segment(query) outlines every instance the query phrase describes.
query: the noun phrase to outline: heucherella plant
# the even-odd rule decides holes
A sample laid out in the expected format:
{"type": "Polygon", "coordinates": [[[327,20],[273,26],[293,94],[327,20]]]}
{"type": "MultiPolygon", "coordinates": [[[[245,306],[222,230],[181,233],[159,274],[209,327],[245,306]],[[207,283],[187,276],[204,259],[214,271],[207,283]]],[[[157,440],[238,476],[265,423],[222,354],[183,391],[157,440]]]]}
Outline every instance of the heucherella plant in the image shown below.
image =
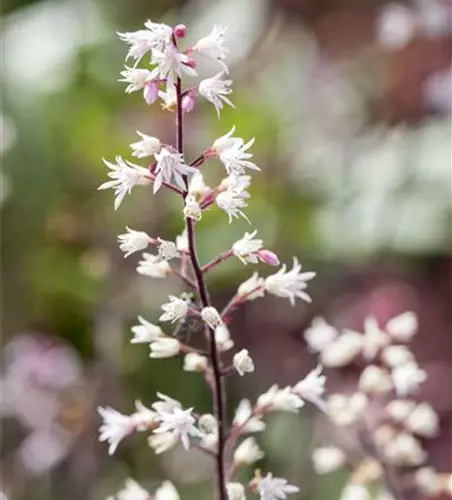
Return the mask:
{"type": "MultiPolygon", "coordinates": [[[[277,255],[265,247],[256,230],[248,232],[228,249],[207,263],[201,265],[197,253],[195,232],[205,210],[216,207],[226,213],[228,223],[239,217],[249,220],[245,212],[250,196],[251,172],[261,169],[251,161],[254,139],[247,141],[235,135],[235,127],[210,145],[195,160],[187,160],[184,150],[184,115],[192,111],[199,97],[212,103],[219,117],[224,105],[234,106],[230,99],[232,81],[226,63],[225,28],[218,26],[192,46],[181,49],[187,30],[182,24],[174,27],[147,21],[143,30],[118,34],[129,46],[127,57],[129,64],[121,73],[121,81],[127,83],[126,93],[141,92],[147,105],[161,100],[163,108],[175,116],[175,144],[163,144],[160,139],[138,132],[140,140],[131,144],[132,154],[137,160],[147,159],[143,167],[117,156],[115,162],[105,161],[110,179],[98,189],[114,189],[114,208],[118,208],[135,186],[153,183],[152,193],[165,189],[172,195],[179,196],[182,202],[181,217],[185,225],[183,232],[172,241],[150,236],[140,230],[126,227],[126,232],[118,236],[119,247],[126,258],[137,252],[143,252],[136,272],[154,279],[162,279],[170,275],[178,276],[191,294],[171,295],[163,306],[158,325],[138,315],[138,324],[133,326],[131,343],[149,343],[151,358],[183,357],[183,370],[202,374],[212,394],[213,414],[201,414],[164,394],[159,394],[149,409],[137,400],[133,414],[123,414],[109,407],[99,407],[102,422],[99,439],[109,443],[109,453],[113,454],[122,440],[134,432],[148,432],[148,444],[158,454],[180,445],[187,450],[194,447],[213,457],[216,465],[215,497],[221,500],[245,500],[247,490],[264,500],[279,500],[299,491],[298,487],[268,472],[263,475],[258,469],[247,485],[237,482],[234,475],[240,466],[256,464],[264,455],[254,437],[242,437],[265,430],[264,415],[274,411],[298,412],[308,400],[323,410],[327,407],[322,399],[325,377],[316,369],[295,385],[282,388],[274,385],[253,404],[245,398],[239,405],[231,424],[226,421],[226,378],[235,374],[242,377],[255,370],[255,366],[249,351],[244,349],[233,354],[228,353],[234,346],[228,327],[232,314],[239,306],[268,294],[287,299],[294,305],[297,298],[310,302],[307,285],[316,273],[301,271],[301,265],[295,257],[290,270],[284,263],[278,271],[264,278],[255,272],[242,284],[224,309],[220,311],[212,303],[206,281],[207,274],[223,261],[235,256],[244,266],[262,262],[272,266],[281,265],[277,255]],[[174,324],[176,329],[190,321],[199,326],[197,334],[205,339],[206,349],[201,351],[168,332],[174,324]],[[220,71],[194,85],[184,86],[183,77],[197,77],[196,57],[211,59],[220,67],[220,71]],[[205,185],[201,170],[208,159],[217,159],[225,173],[224,179],[214,188],[205,185]],[[146,67],[137,67],[144,60],[146,67]]],[[[141,486],[129,479],[125,489],[117,494],[118,499],[152,498],[141,486]]],[[[172,483],[165,483],[152,497],[156,500],[176,500],[180,498],[172,483]]]]}
{"type": "Polygon", "coordinates": [[[316,318],[304,334],[309,348],[317,354],[325,367],[336,369],[353,364],[359,368],[359,377],[356,390],[349,394],[335,393],[325,397],[328,416],[333,423],[342,429],[342,441],[348,433],[351,441],[359,443],[359,449],[352,450],[328,444],[315,450],[312,457],[314,468],[318,474],[325,474],[346,466],[351,473],[349,481],[340,496],[340,500],[383,500],[406,500],[414,498],[435,498],[442,494],[451,493],[452,477],[448,474],[441,474],[428,464],[428,454],[423,446],[423,441],[437,437],[440,431],[439,416],[430,404],[415,396],[428,375],[417,363],[407,344],[417,332],[417,316],[412,312],[406,312],[391,319],[382,327],[373,316],[365,319],[363,333],[348,330],[340,332],[321,318],[316,318]],[[380,484],[380,496],[374,497],[370,491],[380,484]]]}

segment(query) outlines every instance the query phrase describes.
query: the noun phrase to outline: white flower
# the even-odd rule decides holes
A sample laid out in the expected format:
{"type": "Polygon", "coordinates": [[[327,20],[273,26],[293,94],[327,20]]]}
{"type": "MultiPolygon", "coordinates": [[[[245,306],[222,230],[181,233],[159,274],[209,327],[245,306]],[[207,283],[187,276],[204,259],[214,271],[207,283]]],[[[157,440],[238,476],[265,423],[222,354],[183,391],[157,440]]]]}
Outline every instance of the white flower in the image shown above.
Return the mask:
{"type": "Polygon", "coordinates": [[[141,90],[145,89],[148,84],[152,81],[154,74],[148,70],[136,68],[132,68],[125,66],[125,69],[120,73],[123,78],[118,80],[129,84],[126,88],[125,92],[130,93],[141,90]]]}
{"type": "Polygon", "coordinates": [[[251,465],[260,460],[265,456],[263,452],[258,445],[254,437],[249,437],[243,441],[237,448],[234,453],[233,457],[235,466],[251,465]]]}
{"type": "Polygon", "coordinates": [[[344,488],[341,493],[340,500],[371,500],[371,496],[369,492],[365,486],[360,484],[349,483],[344,488]]]}
{"type": "Polygon", "coordinates": [[[223,324],[223,321],[219,313],[214,307],[210,306],[206,307],[204,307],[201,312],[201,316],[203,320],[210,328],[214,329],[223,324]]]}
{"type": "Polygon", "coordinates": [[[169,261],[170,260],[174,258],[178,257],[178,252],[176,244],[174,242],[163,240],[159,238],[158,240],[159,244],[158,251],[159,257],[163,260],[169,261]]]}
{"type": "Polygon", "coordinates": [[[240,376],[242,376],[246,373],[250,373],[254,371],[254,364],[252,359],[249,355],[247,349],[243,349],[234,355],[233,360],[233,365],[237,371],[240,376]]]}
{"type": "Polygon", "coordinates": [[[309,347],[312,352],[320,352],[333,342],[338,335],[337,329],[330,325],[321,317],[315,317],[312,321],[311,326],[305,330],[304,337],[309,347]]]}
{"type": "Polygon", "coordinates": [[[380,425],[372,432],[373,436],[373,440],[378,447],[383,447],[396,436],[397,430],[393,427],[389,425],[380,425]]]}
{"type": "Polygon", "coordinates": [[[98,407],[98,412],[102,418],[103,422],[99,429],[99,442],[107,441],[109,444],[108,454],[112,455],[115,451],[120,441],[134,431],[134,424],[132,419],[130,416],[122,414],[110,407],[98,407]]]}
{"type": "Polygon", "coordinates": [[[215,199],[217,206],[226,212],[229,217],[229,223],[232,223],[232,217],[238,218],[241,216],[250,223],[250,221],[241,209],[247,206],[246,198],[250,197],[249,193],[246,190],[247,185],[243,178],[249,176],[238,176],[240,177],[230,176],[227,189],[219,193],[215,199]]]}
{"type": "Polygon", "coordinates": [[[172,85],[174,82],[176,77],[181,77],[184,73],[191,76],[198,76],[192,65],[193,61],[185,54],[179,52],[173,44],[168,44],[161,50],[153,50],[152,55],[151,64],[155,64],[156,66],[154,70],[156,76],[161,79],[168,79],[168,85],[172,85]]]}
{"type": "Polygon", "coordinates": [[[251,175],[240,175],[238,176],[234,174],[230,174],[221,181],[219,187],[219,191],[230,189],[235,189],[241,191],[246,190],[250,187],[251,183],[251,175]]]}
{"type": "Polygon", "coordinates": [[[162,182],[171,183],[171,179],[173,178],[176,184],[180,189],[185,190],[186,186],[183,177],[197,170],[185,164],[182,154],[175,152],[170,152],[167,148],[162,147],[159,153],[155,153],[155,157],[157,161],[154,173],[155,175],[154,185],[153,189],[154,193],[161,187],[162,182]]]}
{"type": "Polygon", "coordinates": [[[363,346],[363,336],[356,332],[348,331],[338,337],[325,347],[320,354],[321,363],[325,366],[330,367],[340,367],[345,366],[351,362],[361,353],[363,346]]]}
{"type": "Polygon", "coordinates": [[[189,250],[187,232],[185,228],[182,233],[180,235],[176,236],[176,247],[179,252],[188,252],[189,250]]]}
{"type": "Polygon", "coordinates": [[[174,485],[169,481],[164,481],[160,487],[155,491],[154,500],[180,500],[180,497],[174,485]]]}
{"type": "Polygon", "coordinates": [[[190,218],[196,221],[201,220],[202,216],[202,210],[200,206],[197,201],[195,196],[188,194],[185,199],[185,204],[183,212],[186,218],[190,218]]]}
{"type": "Polygon", "coordinates": [[[257,415],[253,416],[253,410],[250,401],[247,399],[243,399],[239,404],[235,412],[233,422],[234,426],[238,427],[242,427],[241,433],[251,433],[260,432],[265,429],[266,425],[261,419],[261,415],[257,415]]]}
{"type": "Polygon", "coordinates": [[[339,426],[347,426],[353,424],[361,418],[368,407],[368,398],[364,393],[358,392],[350,396],[348,396],[341,394],[334,394],[330,396],[327,401],[328,414],[335,424],[339,426]]]}
{"type": "Polygon", "coordinates": [[[117,500],[149,500],[150,496],[148,492],[143,488],[135,481],[131,479],[127,479],[125,482],[125,488],[119,491],[116,495],[117,500]]]}
{"type": "Polygon", "coordinates": [[[412,361],[414,361],[414,357],[410,350],[405,346],[398,345],[393,347],[392,345],[383,349],[381,356],[383,362],[388,366],[394,368],[412,361]]]}
{"type": "Polygon", "coordinates": [[[367,457],[362,459],[354,469],[352,480],[357,483],[361,484],[365,484],[374,483],[382,478],[383,472],[383,468],[380,460],[372,457],[367,457]]]}
{"type": "Polygon", "coordinates": [[[178,442],[178,437],[171,432],[164,433],[151,435],[148,439],[149,446],[153,449],[156,454],[160,454],[174,447],[178,442]]]}
{"type": "Polygon", "coordinates": [[[145,320],[142,316],[138,316],[139,325],[134,325],[131,329],[133,336],[131,343],[148,343],[153,341],[157,339],[158,337],[163,336],[163,330],[158,326],[145,320]]]}
{"type": "Polygon", "coordinates": [[[152,156],[160,151],[161,147],[161,143],[159,139],[142,133],[137,130],[137,134],[143,139],[141,141],[134,143],[130,145],[133,151],[132,155],[138,158],[143,158],[147,157],[152,156]]]}
{"type": "Polygon", "coordinates": [[[405,422],[405,427],[411,432],[420,436],[428,438],[436,437],[439,433],[439,420],[438,415],[431,405],[427,403],[419,403],[408,416],[405,422]]]}
{"type": "Polygon", "coordinates": [[[146,248],[152,240],[145,232],[133,230],[126,226],[127,233],[122,234],[118,236],[119,247],[121,251],[125,253],[124,257],[127,257],[136,251],[140,251],[146,248]]]}
{"type": "Polygon", "coordinates": [[[162,393],[157,392],[157,396],[159,397],[160,401],[155,402],[150,406],[158,412],[171,412],[175,408],[183,408],[180,402],[162,393]]]}
{"type": "Polygon", "coordinates": [[[112,170],[107,174],[112,180],[102,184],[97,188],[100,190],[113,188],[115,193],[115,201],[114,206],[116,211],[122,202],[126,194],[130,194],[133,187],[141,181],[143,177],[149,177],[149,171],[146,169],[126,161],[120,156],[116,156],[116,162],[115,164],[103,159],[103,161],[107,167],[112,170]]]}
{"type": "Polygon", "coordinates": [[[175,407],[171,412],[159,411],[158,414],[158,419],[160,423],[159,427],[153,431],[154,433],[159,434],[170,432],[179,439],[186,450],[190,449],[190,437],[202,437],[202,433],[195,427],[195,419],[192,415],[192,408],[185,410],[175,407]]]}
{"type": "Polygon", "coordinates": [[[287,499],[286,494],[290,494],[299,492],[299,488],[295,486],[288,484],[288,481],[286,479],[274,477],[270,472],[265,477],[258,482],[257,487],[258,492],[260,495],[260,500],[276,500],[287,499]]]}
{"type": "Polygon", "coordinates": [[[225,167],[228,174],[231,175],[243,175],[245,172],[245,168],[259,171],[261,169],[248,160],[254,155],[246,151],[254,144],[254,138],[247,143],[241,138],[231,137],[235,130],[235,125],[227,134],[217,139],[213,144],[212,149],[218,156],[225,167]]]}
{"type": "Polygon", "coordinates": [[[345,454],[342,450],[338,448],[333,446],[325,447],[318,448],[313,451],[312,457],[313,465],[314,469],[317,474],[326,474],[334,471],[341,467],[346,462],[346,458],[345,454]]]}
{"type": "Polygon", "coordinates": [[[178,320],[186,316],[188,309],[188,305],[187,301],[186,301],[174,296],[169,296],[170,302],[163,304],[161,307],[165,313],[160,316],[159,321],[170,321],[173,323],[178,320]]]}
{"type": "Polygon", "coordinates": [[[175,110],[177,103],[177,93],[175,85],[172,83],[168,83],[166,87],[166,91],[158,90],[158,97],[160,97],[163,102],[162,107],[164,109],[171,111],[175,110]]]}
{"type": "Polygon", "coordinates": [[[241,483],[234,482],[232,483],[227,483],[226,487],[228,498],[228,500],[246,500],[245,488],[244,487],[241,483]]]}
{"type": "Polygon", "coordinates": [[[386,406],[385,411],[390,418],[396,422],[400,423],[406,420],[410,413],[412,412],[416,405],[416,403],[412,401],[400,400],[393,400],[386,406]]]}
{"type": "Polygon", "coordinates": [[[387,393],[391,391],[393,386],[391,378],[388,372],[384,369],[378,366],[374,365],[368,365],[363,371],[360,377],[359,382],[359,389],[364,392],[371,394],[383,394],[387,393]]]}
{"type": "Polygon", "coordinates": [[[226,351],[230,349],[235,345],[231,338],[229,330],[224,323],[216,327],[214,332],[216,345],[217,345],[218,349],[222,352],[226,351]]]}
{"type": "Polygon", "coordinates": [[[282,298],[288,298],[293,307],[295,304],[295,298],[299,298],[309,303],[312,301],[310,297],[304,290],[308,287],[306,282],[314,278],[316,272],[308,272],[300,273],[302,267],[295,256],[293,259],[293,266],[290,271],[286,271],[287,267],[285,263],[278,272],[265,278],[265,287],[267,292],[282,298]]]}
{"type": "Polygon", "coordinates": [[[325,386],[326,377],[321,374],[323,366],[319,365],[293,387],[293,392],[305,400],[310,402],[323,411],[326,411],[326,405],[321,397],[325,391],[324,384],[325,386]]]}
{"type": "Polygon", "coordinates": [[[390,336],[384,331],[379,327],[377,320],[373,317],[367,317],[364,322],[363,354],[364,358],[367,360],[372,360],[379,351],[384,347],[390,344],[391,340],[390,336]]]}
{"type": "Polygon", "coordinates": [[[220,111],[223,107],[225,103],[234,108],[235,108],[234,104],[226,96],[232,92],[231,85],[233,80],[227,79],[223,79],[224,73],[221,72],[210,78],[203,79],[199,84],[198,90],[200,95],[213,104],[217,112],[218,118],[220,115],[220,111]]]}
{"type": "Polygon", "coordinates": [[[380,11],[377,20],[377,35],[378,41],[384,49],[395,50],[400,49],[407,45],[416,34],[417,24],[416,15],[413,9],[407,7],[397,2],[392,2],[385,5],[380,11]]]}
{"type": "Polygon", "coordinates": [[[425,371],[419,368],[416,362],[412,361],[404,364],[393,369],[392,374],[393,383],[397,394],[403,397],[416,391],[421,383],[425,381],[427,377],[427,375],[425,371]]]}
{"type": "Polygon", "coordinates": [[[209,414],[204,414],[199,417],[198,424],[199,429],[203,432],[207,434],[212,433],[217,431],[218,427],[218,423],[216,419],[213,415],[209,414]]]}
{"type": "Polygon", "coordinates": [[[224,47],[226,27],[215,26],[209,35],[202,38],[192,47],[192,50],[212,60],[219,62],[225,72],[229,72],[223,61],[228,52],[228,49],[224,47]]]}
{"type": "Polygon", "coordinates": [[[162,23],[155,23],[148,20],[145,24],[146,30],[141,30],[133,32],[118,33],[119,38],[129,44],[130,48],[126,58],[130,57],[138,61],[145,55],[145,54],[154,49],[162,50],[170,41],[172,33],[172,28],[169,26],[162,23]]]}
{"type": "Polygon", "coordinates": [[[176,355],[180,352],[180,343],[178,339],[167,337],[159,337],[154,340],[150,345],[150,358],[156,359],[172,357],[176,355]]]}
{"type": "Polygon", "coordinates": [[[252,300],[263,297],[265,294],[264,279],[260,277],[256,271],[251,277],[240,285],[238,289],[237,294],[240,298],[246,296],[246,301],[252,300]]]}
{"type": "Polygon", "coordinates": [[[433,468],[427,467],[422,467],[415,472],[414,477],[414,481],[416,485],[423,495],[430,497],[430,496],[435,497],[439,494],[441,490],[441,486],[439,478],[437,472],[433,468]]]}
{"type": "Polygon", "coordinates": [[[144,252],[142,255],[143,260],[139,261],[137,269],[136,269],[139,274],[153,278],[164,278],[168,276],[171,272],[171,267],[167,261],[163,260],[158,256],[144,252]]]}
{"type": "Polygon", "coordinates": [[[301,407],[305,404],[301,398],[292,392],[292,388],[288,386],[281,390],[275,383],[267,392],[260,395],[257,401],[257,406],[265,411],[281,410],[297,413],[301,407]]]}
{"type": "Polygon", "coordinates": [[[388,321],[385,327],[386,331],[390,334],[395,341],[400,342],[409,342],[413,337],[416,333],[418,326],[417,315],[413,312],[409,311],[395,317],[388,321]]]}
{"type": "Polygon", "coordinates": [[[232,249],[233,254],[237,257],[246,265],[248,262],[254,264],[258,263],[259,260],[258,253],[263,247],[263,241],[260,239],[253,239],[257,233],[257,229],[251,233],[246,233],[242,239],[237,241],[233,244],[232,249]]]}
{"type": "Polygon", "coordinates": [[[136,411],[131,415],[131,418],[137,431],[144,431],[148,429],[150,425],[151,425],[156,421],[157,413],[143,405],[141,401],[137,400],[135,404],[136,411]]]}
{"type": "Polygon", "coordinates": [[[394,465],[399,466],[416,466],[421,464],[426,460],[427,456],[426,452],[422,448],[418,440],[410,434],[404,432],[400,432],[384,446],[383,451],[385,458],[394,465]]]}
{"type": "Polygon", "coordinates": [[[205,371],[208,365],[208,360],[206,357],[194,352],[191,352],[185,355],[184,360],[183,370],[189,372],[201,372],[205,371]]]}
{"type": "Polygon", "coordinates": [[[196,169],[190,180],[188,192],[196,198],[202,198],[210,191],[210,187],[205,184],[203,175],[200,170],[196,169]]]}

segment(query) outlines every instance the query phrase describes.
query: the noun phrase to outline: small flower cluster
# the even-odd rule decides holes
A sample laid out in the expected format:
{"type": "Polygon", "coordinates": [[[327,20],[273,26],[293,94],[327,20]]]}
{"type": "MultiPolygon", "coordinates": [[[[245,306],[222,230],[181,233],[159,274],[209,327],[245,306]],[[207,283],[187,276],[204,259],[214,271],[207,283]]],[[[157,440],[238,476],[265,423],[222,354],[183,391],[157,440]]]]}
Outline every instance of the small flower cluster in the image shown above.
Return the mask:
{"type": "MultiPolygon", "coordinates": [[[[426,380],[426,372],[420,368],[407,344],[417,332],[417,316],[412,312],[406,312],[386,322],[382,328],[372,316],[365,320],[363,333],[352,331],[339,332],[321,318],[316,318],[304,336],[311,350],[317,353],[324,366],[340,368],[353,363],[361,368],[357,391],[351,394],[331,394],[326,398],[327,412],[330,418],[336,425],[357,433],[360,439],[364,456],[358,463],[350,462],[344,450],[334,446],[327,446],[316,449],[313,455],[314,468],[318,474],[325,474],[347,465],[352,470],[350,481],[342,493],[341,500],[358,499],[368,500],[372,498],[367,486],[386,479],[386,484],[392,484],[384,477],[388,469],[396,471],[402,485],[410,485],[426,497],[434,497],[446,490],[446,479],[426,464],[428,456],[420,441],[439,436],[439,416],[429,403],[413,399],[421,383],[426,380]]],[[[395,491],[385,492],[385,498],[398,498],[395,491]]]]}
{"type": "MultiPolygon", "coordinates": [[[[227,250],[203,266],[198,261],[194,235],[196,226],[201,221],[203,212],[214,204],[227,214],[229,223],[240,216],[250,222],[243,210],[247,207],[251,178],[246,172],[261,170],[251,161],[254,139],[247,141],[235,135],[235,127],[212,143],[203,153],[190,162],[185,159],[183,149],[184,115],[194,109],[198,95],[214,105],[218,115],[225,104],[233,106],[228,96],[231,92],[232,80],[225,77],[229,72],[224,60],[227,53],[224,28],[215,27],[210,34],[183,50],[179,47],[188,32],[184,25],[172,26],[147,21],[143,30],[118,34],[130,47],[126,58],[134,60],[134,66],[126,66],[121,74],[127,93],[142,91],[145,101],[150,105],[160,98],[166,110],[175,112],[177,146],[162,143],[158,138],[138,132],[141,140],[131,144],[132,155],[138,159],[151,158],[151,163],[144,168],[117,156],[115,164],[104,160],[109,169],[109,180],[98,189],[114,189],[116,210],[135,185],[153,183],[153,193],[165,189],[180,196],[183,202],[184,231],[172,241],[152,237],[142,231],[126,227],[126,232],[118,236],[119,247],[126,258],[137,252],[143,252],[136,269],[139,274],[160,280],[172,274],[178,276],[194,294],[171,295],[161,307],[160,324],[155,324],[140,316],[132,329],[132,344],[149,344],[151,359],[183,356],[183,370],[202,374],[212,391],[217,414],[199,414],[166,395],[157,393],[158,400],[147,407],[137,400],[133,414],[123,414],[110,407],[100,407],[98,411],[103,421],[99,439],[109,443],[109,453],[113,454],[121,441],[134,432],[147,431],[149,445],[158,455],[180,444],[187,450],[194,447],[215,458],[217,477],[217,492],[219,500],[246,500],[246,486],[234,480],[235,470],[242,465],[251,465],[262,459],[263,453],[253,436],[246,438],[237,446],[237,441],[242,435],[261,431],[266,427],[262,417],[267,413],[278,410],[296,412],[309,401],[325,412],[327,407],[322,398],[325,380],[320,366],[295,385],[282,388],[275,385],[259,397],[253,407],[248,400],[241,401],[229,430],[223,414],[222,399],[226,377],[236,374],[242,377],[254,371],[255,365],[247,349],[235,352],[227,364],[223,357],[234,345],[228,327],[231,313],[240,305],[268,294],[288,300],[293,307],[297,298],[311,303],[306,287],[316,273],[303,271],[300,262],[294,257],[291,270],[284,264],[274,273],[264,278],[256,272],[240,286],[228,305],[221,312],[211,304],[205,278],[208,272],[227,259],[235,257],[245,265],[262,263],[280,267],[279,256],[264,247],[263,239],[257,238],[257,231],[247,232],[227,250]],[[182,87],[182,76],[196,77],[196,56],[212,59],[222,70],[212,77],[205,78],[196,86],[182,87]],[[199,325],[199,334],[207,341],[207,350],[201,350],[185,343],[174,334],[186,322],[199,325]],[[200,169],[206,160],[217,158],[224,168],[225,178],[214,188],[206,186],[200,169]],[[161,323],[175,324],[176,330],[169,334],[164,332],[161,323]],[[149,56],[147,68],[139,68],[138,63],[149,56]]],[[[247,488],[259,496],[260,500],[280,500],[300,490],[285,479],[257,471],[247,488]]],[[[151,496],[131,479],[117,496],[118,500],[147,499],[151,496]]],[[[153,496],[156,500],[179,500],[179,495],[171,483],[165,483],[153,496]]]]}

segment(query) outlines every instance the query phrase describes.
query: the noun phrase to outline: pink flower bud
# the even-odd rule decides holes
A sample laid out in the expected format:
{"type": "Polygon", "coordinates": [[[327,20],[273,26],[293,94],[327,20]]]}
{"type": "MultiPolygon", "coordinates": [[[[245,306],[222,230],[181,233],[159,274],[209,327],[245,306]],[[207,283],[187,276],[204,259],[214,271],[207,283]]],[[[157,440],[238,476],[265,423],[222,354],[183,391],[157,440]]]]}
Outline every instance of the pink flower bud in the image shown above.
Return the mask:
{"type": "Polygon", "coordinates": [[[194,58],[190,57],[188,57],[186,61],[182,64],[184,64],[189,67],[194,69],[195,67],[196,69],[196,60],[194,58]]]}
{"type": "Polygon", "coordinates": [[[279,266],[280,262],[278,256],[274,253],[268,250],[264,249],[263,250],[259,250],[257,253],[258,258],[263,262],[272,266],[279,266]]]}
{"type": "Polygon", "coordinates": [[[150,105],[155,102],[156,98],[157,100],[158,94],[159,86],[157,82],[153,80],[152,80],[147,83],[146,84],[143,91],[143,95],[145,100],[148,105],[150,105]]]}
{"type": "Polygon", "coordinates": [[[173,30],[174,35],[178,38],[184,38],[186,34],[186,26],[182,24],[178,24],[180,25],[175,26],[173,30]]]}
{"type": "Polygon", "coordinates": [[[194,108],[196,104],[196,98],[192,93],[188,93],[182,97],[182,108],[184,113],[188,113],[192,111],[194,108]]]}

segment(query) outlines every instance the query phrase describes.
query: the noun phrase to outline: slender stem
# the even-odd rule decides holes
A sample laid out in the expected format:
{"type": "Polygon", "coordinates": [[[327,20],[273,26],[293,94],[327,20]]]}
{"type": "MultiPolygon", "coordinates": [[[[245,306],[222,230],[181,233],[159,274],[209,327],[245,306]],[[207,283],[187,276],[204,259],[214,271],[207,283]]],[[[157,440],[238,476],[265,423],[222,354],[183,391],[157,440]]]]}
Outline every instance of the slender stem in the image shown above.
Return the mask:
{"type": "Polygon", "coordinates": [[[197,285],[181,271],[175,270],[177,269],[172,268],[171,272],[175,275],[179,277],[188,287],[192,289],[197,290],[197,285]]]}
{"type": "MultiPolygon", "coordinates": [[[[225,394],[224,381],[221,372],[222,368],[219,354],[215,340],[215,334],[213,330],[209,328],[209,348],[212,367],[213,381],[212,387],[213,391],[214,409],[215,416],[218,422],[218,450],[215,456],[217,477],[218,497],[219,500],[227,500],[225,467],[224,460],[225,436],[225,394]]],[[[194,223],[193,219],[185,218],[190,259],[198,289],[200,299],[204,308],[211,305],[209,293],[206,285],[201,267],[197,256],[194,223]]],[[[176,84],[177,107],[176,116],[177,142],[177,149],[179,153],[183,153],[184,149],[184,145],[183,141],[184,137],[182,99],[182,86],[181,79],[177,77],[176,84]]],[[[188,190],[188,180],[185,175],[185,182],[188,190]]]]}
{"type": "Polygon", "coordinates": [[[218,264],[226,260],[233,255],[232,249],[224,252],[219,255],[214,259],[208,263],[206,264],[201,268],[203,273],[205,273],[216,267],[218,264]]]}

